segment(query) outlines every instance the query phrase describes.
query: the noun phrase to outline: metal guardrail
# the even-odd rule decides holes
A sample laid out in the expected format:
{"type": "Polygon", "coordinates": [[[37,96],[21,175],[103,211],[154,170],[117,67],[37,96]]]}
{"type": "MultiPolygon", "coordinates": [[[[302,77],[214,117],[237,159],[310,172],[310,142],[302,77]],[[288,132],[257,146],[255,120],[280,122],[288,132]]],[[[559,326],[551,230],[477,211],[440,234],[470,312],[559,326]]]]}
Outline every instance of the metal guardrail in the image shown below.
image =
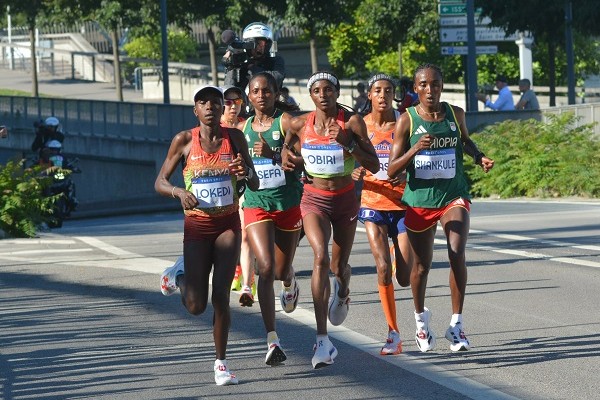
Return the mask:
{"type": "MultiPolygon", "coordinates": [[[[18,96],[0,96],[0,124],[19,129],[32,129],[33,123],[49,116],[56,116],[61,122],[64,131],[68,134],[75,134],[128,138],[140,140],[170,141],[174,134],[197,125],[197,120],[193,114],[191,105],[136,103],[72,99],[37,98],[18,96]]],[[[578,117],[577,126],[594,123],[594,134],[600,138],[600,103],[590,103],[577,105],[545,108],[540,111],[542,120],[549,114],[558,114],[571,111],[578,117]]],[[[505,119],[519,119],[535,117],[526,112],[512,111],[510,112],[491,112],[467,113],[467,124],[485,125],[505,119]]]]}
{"type": "Polygon", "coordinates": [[[196,125],[197,121],[193,114],[191,106],[166,104],[131,103],[89,100],[67,99],[39,98],[16,96],[0,96],[0,121],[11,128],[24,129],[33,129],[33,123],[49,116],[56,116],[61,122],[64,131],[68,134],[75,134],[118,137],[145,140],[170,141],[174,134],[196,125]]]}

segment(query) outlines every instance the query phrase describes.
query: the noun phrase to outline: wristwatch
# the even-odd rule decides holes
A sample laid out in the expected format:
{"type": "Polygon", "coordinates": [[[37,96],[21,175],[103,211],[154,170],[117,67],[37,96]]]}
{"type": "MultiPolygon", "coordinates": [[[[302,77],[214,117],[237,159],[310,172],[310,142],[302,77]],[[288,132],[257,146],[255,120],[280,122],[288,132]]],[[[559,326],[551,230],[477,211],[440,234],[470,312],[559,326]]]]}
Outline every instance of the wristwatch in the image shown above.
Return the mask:
{"type": "Polygon", "coordinates": [[[247,181],[253,178],[254,174],[253,169],[247,166],[246,175],[243,179],[247,180],[247,181]]]}
{"type": "Polygon", "coordinates": [[[281,165],[282,161],[282,157],[280,152],[275,151],[273,154],[272,159],[272,165],[276,165],[277,164],[281,165]]]}

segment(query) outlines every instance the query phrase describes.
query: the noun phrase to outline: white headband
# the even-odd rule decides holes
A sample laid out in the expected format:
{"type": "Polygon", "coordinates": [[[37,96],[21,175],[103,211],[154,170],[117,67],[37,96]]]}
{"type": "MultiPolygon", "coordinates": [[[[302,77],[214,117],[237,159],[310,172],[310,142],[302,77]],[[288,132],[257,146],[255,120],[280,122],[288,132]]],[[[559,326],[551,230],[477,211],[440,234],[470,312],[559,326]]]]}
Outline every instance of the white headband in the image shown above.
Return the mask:
{"type": "Polygon", "coordinates": [[[320,72],[322,73],[317,73],[315,74],[308,80],[307,87],[310,90],[313,84],[317,81],[322,80],[326,80],[330,82],[337,88],[339,87],[338,79],[333,75],[329,73],[325,72],[320,72]]]}

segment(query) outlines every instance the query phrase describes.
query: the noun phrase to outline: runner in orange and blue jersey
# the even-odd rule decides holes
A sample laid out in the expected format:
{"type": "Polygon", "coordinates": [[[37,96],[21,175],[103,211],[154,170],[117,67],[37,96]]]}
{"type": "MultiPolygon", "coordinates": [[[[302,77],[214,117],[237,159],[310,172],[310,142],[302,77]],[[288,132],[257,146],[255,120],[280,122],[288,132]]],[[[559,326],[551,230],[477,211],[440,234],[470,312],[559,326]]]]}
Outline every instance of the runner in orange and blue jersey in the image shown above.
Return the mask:
{"type": "Polygon", "coordinates": [[[402,343],[397,322],[395,296],[392,278],[394,263],[396,267],[396,277],[399,284],[404,287],[410,285],[410,266],[409,259],[410,249],[404,224],[405,207],[401,202],[405,184],[405,174],[393,179],[388,176],[388,167],[395,125],[400,113],[393,108],[396,82],[389,76],[384,74],[376,74],[368,80],[368,94],[369,102],[368,113],[364,118],[367,129],[368,136],[376,151],[380,166],[379,172],[374,174],[361,167],[355,169],[353,176],[356,180],[363,179],[363,187],[361,195],[361,206],[358,218],[365,226],[369,242],[375,261],[377,271],[379,296],[388,326],[388,332],[386,342],[380,351],[380,355],[393,355],[402,353],[402,343]],[[392,247],[389,246],[388,237],[392,239],[392,247]]]}

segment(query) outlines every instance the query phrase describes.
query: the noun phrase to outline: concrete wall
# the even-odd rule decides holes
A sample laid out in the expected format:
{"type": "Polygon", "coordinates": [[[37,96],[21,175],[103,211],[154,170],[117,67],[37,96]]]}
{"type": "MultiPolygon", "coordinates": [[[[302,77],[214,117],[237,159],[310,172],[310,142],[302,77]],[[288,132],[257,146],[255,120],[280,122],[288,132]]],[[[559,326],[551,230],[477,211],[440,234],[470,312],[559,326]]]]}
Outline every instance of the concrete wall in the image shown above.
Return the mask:
{"type": "MultiPolygon", "coordinates": [[[[82,170],[82,174],[73,174],[73,179],[76,185],[80,205],[73,217],[87,217],[146,211],[175,210],[180,208],[179,202],[171,198],[161,197],[154,192],[154,182],[171,142],[164,140],[152,140],[140,138],[132,138],[125,130],[110,137],[80,133],[74,134],[67,132],[64,142],[64,154],[68,157],[76,157],[80,159],[79,166],[82,170]]],[[[0,163],[5,163],[7,159],[20,159],[25,155],[31,155],[30,147],[34,137],[33,129],[25,128],[15,129],[11,128],[7,139],[0,139],[0,163]]],[[[491,112],[489,113],[467,113],[467,122],[470,130],[509,118],[516,119],[541,118],[541,113],[513,112],[491,112]]],[[[180,167],[173,175],[173,180],[179,187],[183,185],[180,167]]]]}

